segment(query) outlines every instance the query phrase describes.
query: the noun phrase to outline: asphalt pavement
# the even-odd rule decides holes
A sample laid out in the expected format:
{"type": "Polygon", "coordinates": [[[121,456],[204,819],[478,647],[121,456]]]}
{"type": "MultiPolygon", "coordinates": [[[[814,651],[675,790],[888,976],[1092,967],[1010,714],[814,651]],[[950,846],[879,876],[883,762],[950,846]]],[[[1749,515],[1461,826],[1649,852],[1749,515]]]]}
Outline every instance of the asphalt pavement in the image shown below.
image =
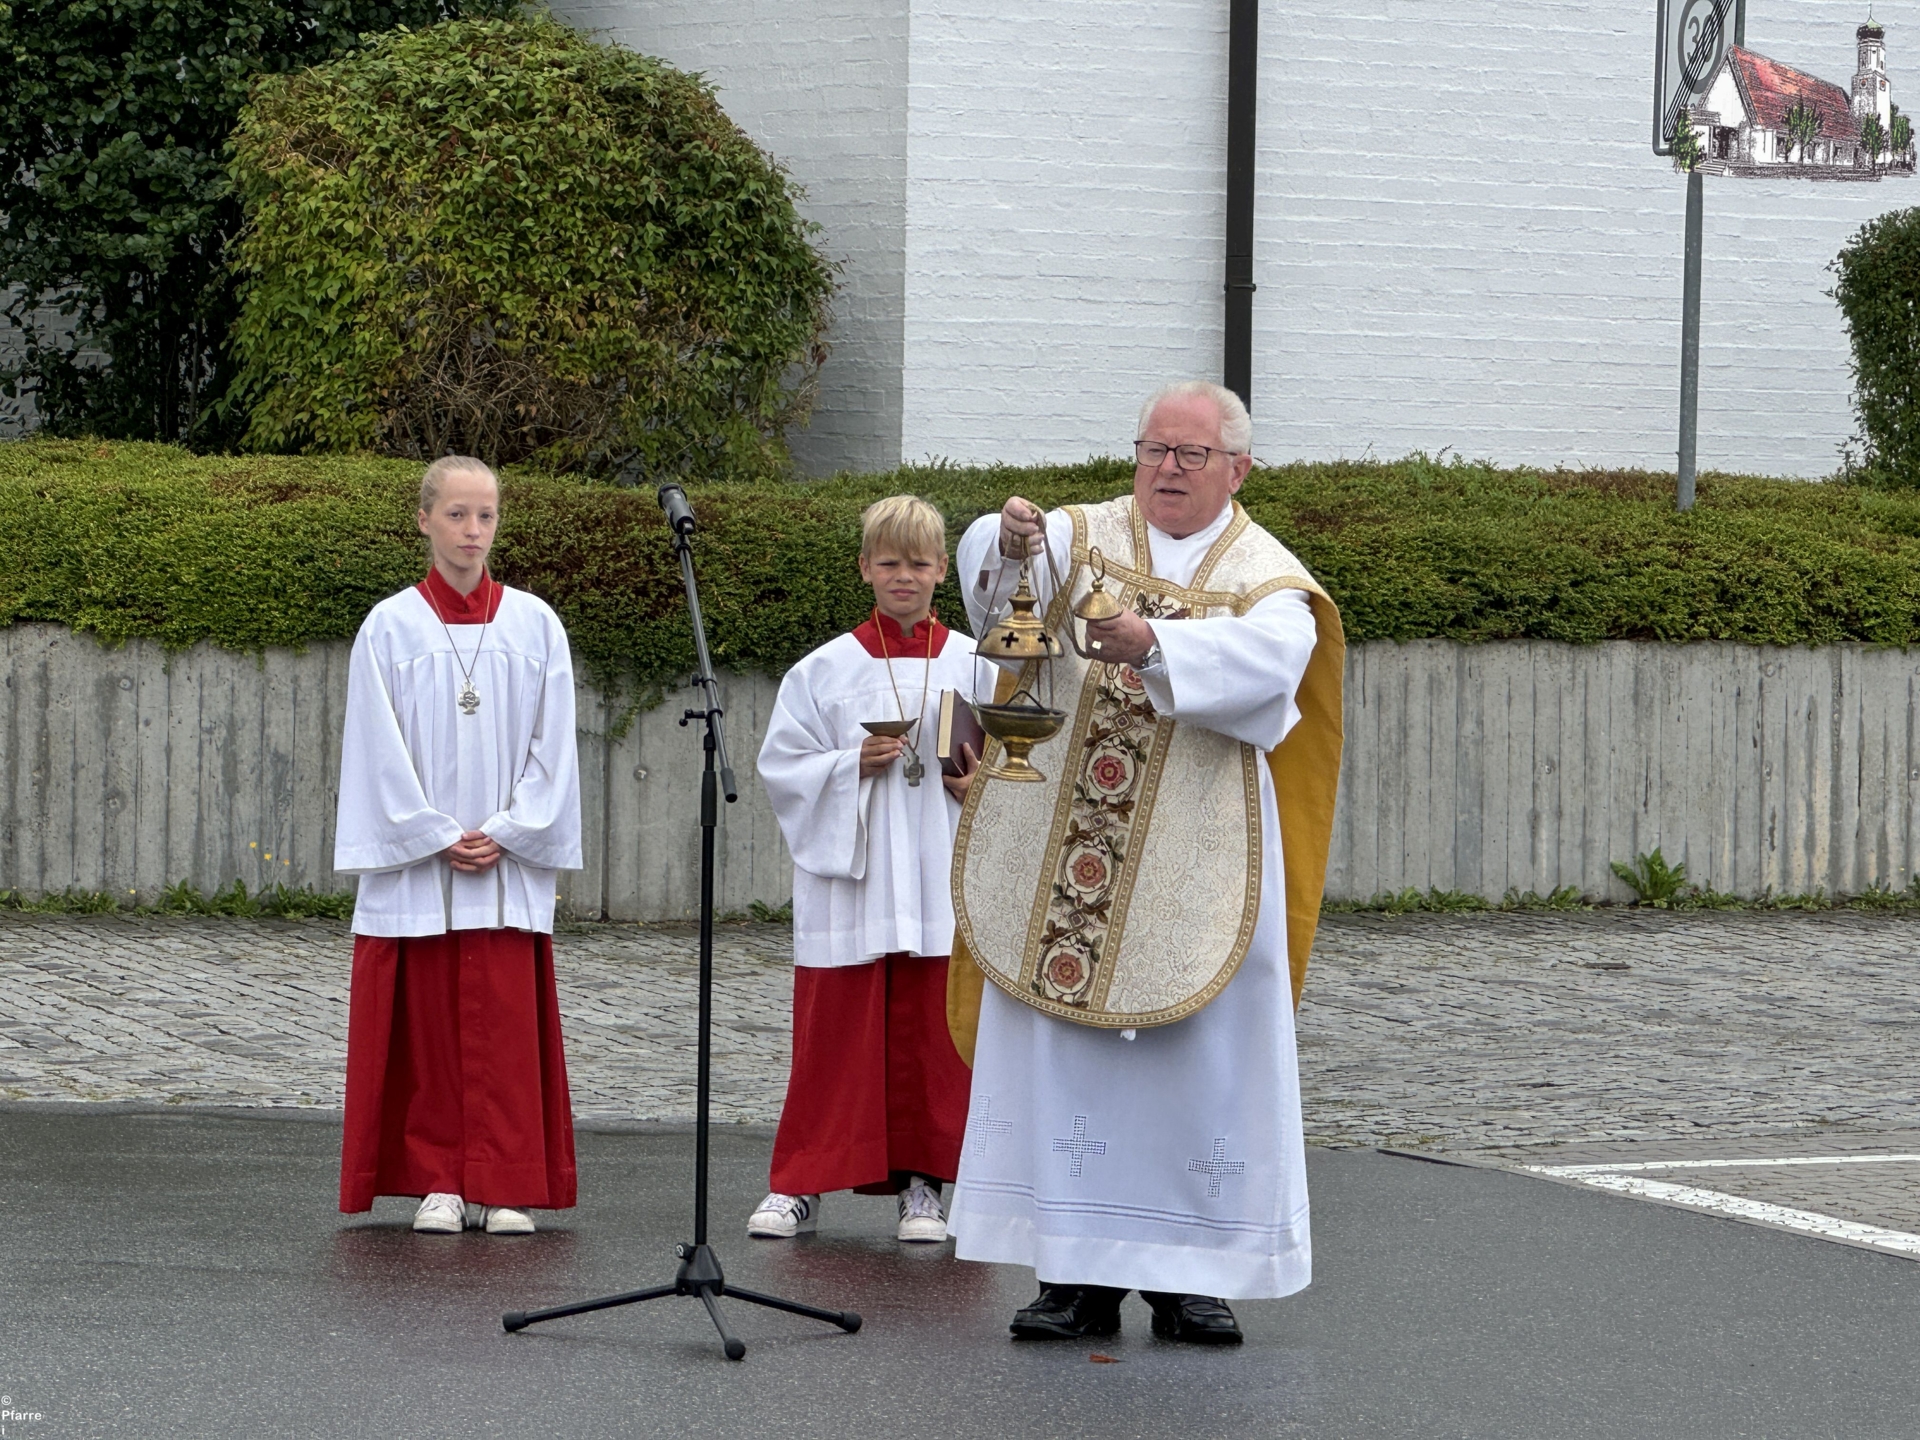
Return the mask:
{"type": "Polygon", "coordinates": [[[949,1246],[907,1248],[892,1240],[890,1201],[829,1196],[820,1235],[794,1242],[749,1242],[740,1228],[762,1190],[771,1135],[763,1126],[716,1129],[712,1237],[737,1283],[865,1315],[858,1335],[732,1302],[747,1359],[729,1363],[696,1301],[666,1300],[504,1334],[500,1313],[666,1281],[690,1228],[691,1135],[671,1126],[581,1133],[581,1207],[540,1216],[543,1232],[527,1238],[413,1236],[407,1202],[382,1200],[370,1219],[334,1212],[339,1129],[328,1116],[13,1104],[0,1124],[0,1436],[393,1437],[1166,1437],[1631,1437],[1904,1440],[1920,1431],[1920,1267],[1911,1260],[1516,1175],[1349,1148],[1310,1151],[1316,1280],[1298,1297],[1238,1305],[1249,1343],[1235,1351],[1197,1351],[1151,1339],[1141,1302],[1129,1299],[1121,1336],[1090,1344],[1017,1345],[1003,1327],[1034,1289],[1030,1272],[955,1262],[949,1246]]]}

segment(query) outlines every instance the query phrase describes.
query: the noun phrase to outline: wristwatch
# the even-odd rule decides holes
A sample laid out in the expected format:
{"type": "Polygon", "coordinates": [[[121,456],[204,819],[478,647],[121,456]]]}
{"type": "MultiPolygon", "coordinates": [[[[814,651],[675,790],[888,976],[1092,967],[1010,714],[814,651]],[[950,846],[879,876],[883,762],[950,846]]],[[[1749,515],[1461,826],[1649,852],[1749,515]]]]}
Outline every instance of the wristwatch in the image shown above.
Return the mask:
{"type": "Polygon", "coordinates": [[[1140,662],[1134,668],[1137,672],[1162,666],[1163,656],[1161,647],[1157,639],[1150,646],[1140,662]]]}

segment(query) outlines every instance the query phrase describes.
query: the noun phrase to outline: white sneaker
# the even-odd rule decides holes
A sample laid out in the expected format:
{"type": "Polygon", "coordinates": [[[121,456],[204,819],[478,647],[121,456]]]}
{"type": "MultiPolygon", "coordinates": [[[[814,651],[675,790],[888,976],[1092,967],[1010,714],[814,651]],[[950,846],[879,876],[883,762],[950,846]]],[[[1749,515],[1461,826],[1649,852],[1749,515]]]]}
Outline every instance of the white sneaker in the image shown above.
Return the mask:
{"type": "Polygon", "coordinates": [[[921,1176],[912,1176],[908,1187],[898,1193],[899,1220],[896,1234],[899,1241],[913,1243],[928,1243],[944,1241],[947,1237],[947,1223],[940,1197],[921,1176]]]}
{"type": "Polygon", "coordinates": [[[774,1192],[768,1194],[749,1218],[747,1230],[751,1238],[791,1238],[802,1233],[812,1233],[817,1227],[820,1198],[818,1194],[795,1196],[774,1192]]]}
{"type": "Polygon", "coordinates": [[[479,1217],[476,1223],[484,1227],[486,1233],[497,1235],[518,1235],[535,1233],[536,1227],[530,1215],[519,1209],[497,1206],[479,1206],[479,1217]]]}
{"type": "Polygon", "coordinates": [[[459,1234],[466,1226],[466,1207],[460,1195],[444,1192],[435,1192],[427,1195],[418,1208],[412,1226],[413,1230],[420,1233],[459,1234]]]}

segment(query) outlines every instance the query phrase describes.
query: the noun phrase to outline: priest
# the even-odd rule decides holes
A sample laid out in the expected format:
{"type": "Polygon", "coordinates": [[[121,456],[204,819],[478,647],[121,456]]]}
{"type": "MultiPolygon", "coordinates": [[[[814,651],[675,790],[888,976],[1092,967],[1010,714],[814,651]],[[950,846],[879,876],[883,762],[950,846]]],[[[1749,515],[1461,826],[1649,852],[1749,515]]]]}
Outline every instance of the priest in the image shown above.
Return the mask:
{"type": "Polygon", "coordinates": [[[355,906],[340,1209],[365,1212],[380,1193],[421,1198],[412,1228],[423,1233],[456,1233],[471,1225],[496,1235],[532,1232],[531,1210],[571,1207],[576,1195],[574,1147],[551,943],[558,872],[583,864],[573,676],[567,637],[555,613],[537,597],[496,583],[485,568],[500,512],[497,478],[480,460],[453,456],[430,464],[422,480],[417,521],[430,546],[431,565],[424,580],[373,607],[351,650],[334,868],[360,877],[355,906]]]}
{"type": "MultiPolygon", "coordinates": [[[[1321,897],[1340,751],[1342,638],[1336,609],[1304,567],[1233,500],[1250,469],[1250,418],[1237,396],[1217,385],[1191,381],[1161,389],[1141,410],[1132,493],[1107,503],[1042,512],[1018,496],[970,527],[957,550],[962,587],[983,655],[993,652],[991,622],[1027,568],[1050,631],[1080,627],[1079,649],[1049,664],[1064,728],[1032,756],[1048,780],[1020,785],[983,769],[962,812],[955,854],[956,961],[949,1001],[956,1042],[974,1061],[968,1130],[949,1215],[959,1258],[1032,1266],[1041,1290],[1010,1326],[1018,1339],[1094,1338],[1118,1331],[1124,1295],[1142,1291],[1156,1336],[1197,1344],[1241,1343],[1231,1300],[1290,1295],[1310,1282],[1311,1254],[1293,1019],[1321,897]],[[1075,622],[1097,587],[1110,618],[1075,622]],[[976,1000],[967,976],[989,981],[976,1000]]],[[[1029,662],[1015,683],[1044,701],[1043,662],[1029,662]]]]}

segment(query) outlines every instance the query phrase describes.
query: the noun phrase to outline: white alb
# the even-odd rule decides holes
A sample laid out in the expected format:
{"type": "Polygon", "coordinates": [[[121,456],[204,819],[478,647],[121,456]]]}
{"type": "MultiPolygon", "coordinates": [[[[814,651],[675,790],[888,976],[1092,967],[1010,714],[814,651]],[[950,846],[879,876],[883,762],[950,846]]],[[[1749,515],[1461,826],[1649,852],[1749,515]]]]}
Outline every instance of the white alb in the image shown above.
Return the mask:
{"type": "Polygon", "coordinates": [[[573,670],[565,630],[551,608],[527,592],[505,587],[492,624],[444,626],[422,593],[411,587],[373,607],[353,644],[340,778],[334,869],[360,877],[353,932],[377,936],[429,936],[454,930],[507,928],[551,933],[559,870],[581,868],[582,852],[573,670]],[[505,852],[498,864],[481,873],[456,872],[441,853],[472,829],[488,834],[505,852]],[[475,686],[485,698],[477,714],[463,714],[457,704],[469,656],[475,686]]]}
{"type": "Polygon", "coordinates": [[[892,680],[885,660],[871,655],[851,633],[840,636],[805,656],[783,679],[756,766],[795,863],[793,902],[795,960],[800,966],[833,967],[866,963],[892,953],[942,957],[950,953],[954,926],[950,884],[952,840],[960,808],[942,783],[934,749],[942,691],[973,694],[973,641],[952,631],[929,668],[923,641],[900,640],[892,622],[885,620],[891,654],[892,680]],[[925,718],[913,737],[927,772],[917,787],[907,782],[904,756],[875,777],[859,776],[859,749],[868,734],[861,722],[899,718],[901,703],[917,714],[924,685],[927,695],[925,718]]]}
{"type": "MultiPolygon", "coordinates": [[[[1278,819],[1270,772],[1260,764],[1263,875],[1258,920],[1247,956],[1226,989],[1201,1012],[1171,1024],[1130,1032],[1092,1028],[1045,1016],[987,985],[982,1001],[967,1135],[948,1215],[958,1258],[1031,1266],[1041,1281],[1250,1298],[1289,1295],[1310,1282],[1311,1257],[1278,819]]],[[[1287,589],[1260,600],[1245,616],[1156,623],[1163,662],[1140,673],[1157,712],[1270,751],[1300,718],[1293,699],[1317,636],[1304,594],[1287,589]]],[[[1017,568],[997,556],[998,514],[976,521],[960,542],[956,566],[975,627],[1012,591],[1017,568]]],[[[1184,586],[1229,520],[1226,511],[1212,525],[1180,541],[1149,527],[1154,574],[1184,586]]],[[[1062,577],[1069,574],[1070,520],[1057,510],[1046,517],[1049,542],[1062,577]]],[[[1035,580],[1044,602],[1052,587],[1044,562],[1036,557],[1035,580]]]]}

